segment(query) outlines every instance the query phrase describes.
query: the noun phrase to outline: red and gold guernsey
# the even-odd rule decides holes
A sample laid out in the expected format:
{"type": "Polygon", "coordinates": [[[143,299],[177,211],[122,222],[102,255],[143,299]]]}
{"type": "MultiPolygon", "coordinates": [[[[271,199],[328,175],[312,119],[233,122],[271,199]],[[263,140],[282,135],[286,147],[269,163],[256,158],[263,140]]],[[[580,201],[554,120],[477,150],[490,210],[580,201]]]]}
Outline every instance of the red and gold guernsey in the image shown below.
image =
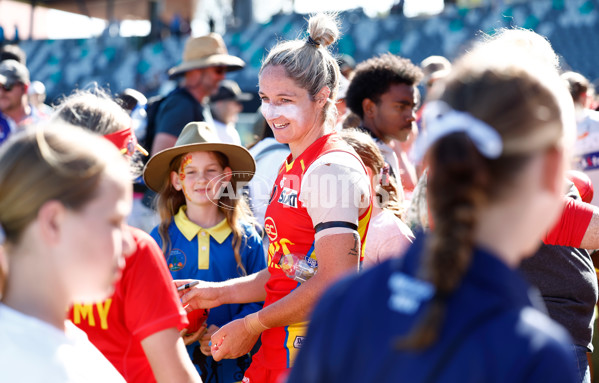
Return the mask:
{"type": "MultiPolygon", "coordinates": [[[[307,170],[314,161],[325,154],[332,152],[345,152],[354,156],[364,166],[358,155],[337,133],[331,133],[320,138],[307,148],[303,153],[290,163],[291,154],[281,168],[273,187],[265,216],[265,229],[270,241],[268,253],[268,268],[271,276],[265,286],[266,294],[265,307],[281,299],[301,284],[286,276],[278,264],[282,255],[292,253],[304,255],[310,265],[317,259],[314,249],[315,229],[312,220],[300,199],[302,179],[307,170]]],[[[281,369],[292,367],[296,355],[300,348],[309,322],[302,322],[288,326],[273,328],[263,332],[261,336],[263,357],[268,368],[281,369]]],[[[361,239],[360,264],[363,260],[366,235],[372,208],[372,198],[368,208],[360,217],[357,230],[361,239]]]]}

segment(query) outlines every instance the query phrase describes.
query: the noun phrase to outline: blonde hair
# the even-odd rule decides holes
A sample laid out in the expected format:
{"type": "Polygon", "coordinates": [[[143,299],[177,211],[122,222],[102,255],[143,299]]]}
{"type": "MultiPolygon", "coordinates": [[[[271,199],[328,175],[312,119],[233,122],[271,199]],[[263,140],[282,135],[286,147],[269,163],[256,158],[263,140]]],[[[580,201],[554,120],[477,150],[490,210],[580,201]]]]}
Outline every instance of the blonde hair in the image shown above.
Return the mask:
{"type": "Polygon", "coordinates": [[[483,38],[478,47],[483,46],[490,47],[491,50],[518,50],[529,58],[539,61],[554,68],[555,70],[559,70],[560,66],[560,61],[558,56],[553,49],[549,40],[545,37],[531,30],[516,27],[514,28],[499,28],[494,31],[492,35],[483,35],[483,38]]]}
{"type": "Polygon", "coordinates": [[[513,50],[502,49],[494,52],[487,49],[478,49],[462,58],[444,83],[439,98],[456,110],[466,112],[495,129],[502,138],[503,152],[498,159],[485,158],[463,132],[450,134],[440,139],[431,148],[428,155],[430,167],[428,187],[428,202],[435,226],[427,240],[427,249],[420,272],[435,288],[436,294],[414,330],[409,335],[398,342],[398,346],[417,349],[425,348],[437,340],[445,313],[447,300],[460,284],[471,262],[478,214],[481,209],[505,197],[506,193],[513,192],[520,174],[530,160],[540,152],[554,146],[562,145],[564,129],[558,96],[552,88],[561,81],[554,69],[540,64],[538,60],[527,60],[526,56],[518,58],[518,64],[512,57],[513,50]]]}
{"type": "Polygon", "coordinates": [[[322,122],[331,126],[335,124],[337,113],[335,103],[339,86],[340,70],[337,62],[328,49],[340,36],[337,17],[335,14],[317,14],[310,18],[308,24],[309,40],[294,40],[282,42],[273,47],[262,64],[259,74],[260,76],[266,67],[280,65],[285,69],[287,75],[294,80],[299,87],[306,89],[312,101],[320,90],[326,86],[331,90],[323,110],[322,122]]]}
{"type": "MultiPolygon", "coordinates": [[[[156,201],[156,206],[160,216],[161,221],[158,227],[158,232],[162,240],[162,251],[167,257],[171,249],[171,242],[168,230],[173,218],[178,212],[181,207],[186,204],[184,193],[175,189],[172,184],[170,175],[173,171],[178,173],[183,157],[188,153],[183,153],[174,158],[171,162],[169,169],[167,180],[163,184],[156,201]]],[[[242,244],[246,244],[247,238],[242,223],[251,225],[256,223],[254,218],[248,205],[244,198],[232,198],[226,193],[223,194],[218,201],[218,208],[225,216],[229,227],[231,228],[233,236],[232,242],[234,254],[240,276],[248,275],[242,262],[240,251],[242,244]]],[[[228,159],[224,154],[216,151],[208,152],[214,155],[221,168],[229,167],[228,159]]]]}
{"type": "Polygon", "coordinates": [[[47,126],[42,126],[15,133],[0,149],[0,222],[5,234],[5,244],[7,248],[19,244],[24,231],[36,218],[39,210],[48,201],[57,200],[70,209],[78,211],[97,196],[98,186],[103,175],[108,172],[126,177],[126,172],[122,170],[124,162],[119,151],[107,141],[77,128],[64,124],[54,124],[47,126]]]}

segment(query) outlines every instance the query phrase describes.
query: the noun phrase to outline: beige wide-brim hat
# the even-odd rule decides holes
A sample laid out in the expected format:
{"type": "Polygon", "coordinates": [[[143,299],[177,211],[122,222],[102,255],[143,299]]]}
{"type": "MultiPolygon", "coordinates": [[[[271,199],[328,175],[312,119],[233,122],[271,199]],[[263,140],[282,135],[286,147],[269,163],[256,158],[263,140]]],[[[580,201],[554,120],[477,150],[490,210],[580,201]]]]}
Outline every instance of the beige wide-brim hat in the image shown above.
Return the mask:
{"type": "Polygon", "coordinates": [[[211,33],[205,36],[194,38],[189,38],[186,43],[184,49],[182,63],[168,70],[168,74],[171,79],[193,69],[197,69],[209,67],[222,66],[226,67],[228,71],[233,71],[241,69],[245,66],[245,62],[240,58],[229,54],[223,39],[218,33],[211,33]]]}
{"type": "Polygon", "coordinates": [[[201,151],[213,151],[222,153],[228,158],[229,166],[233,172],[231,183],[236,191],[238,182],[248,182],[253,176],[255,172],[255,162],[248,150],[241,146],[219,142],[219,138],[210,126],[204,122],[191,122],[186,125],[175,143],[174,147],[163,150],[151,157],[145,167],[143,177],[146,185],[155,192],[159,192],[167,181],[169,175],[171,163],[177,156],[186,153],[201,151]]]}

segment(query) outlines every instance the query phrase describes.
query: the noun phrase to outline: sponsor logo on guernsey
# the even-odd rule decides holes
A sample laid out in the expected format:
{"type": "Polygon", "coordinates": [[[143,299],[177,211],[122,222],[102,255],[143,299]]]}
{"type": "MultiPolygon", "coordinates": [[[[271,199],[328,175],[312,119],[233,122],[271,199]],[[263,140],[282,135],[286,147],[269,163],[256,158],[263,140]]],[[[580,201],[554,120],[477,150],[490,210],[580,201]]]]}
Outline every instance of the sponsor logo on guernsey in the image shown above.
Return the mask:
{"type": "Polygon", "coordinates": [[[186,256],[185,254],[182,250],[174,248],[176,249],[172,249],[167,260],[167,264],[170,271],[176,271],[180,270],[185,267],[186,261],[186,256]]]}
{"type": "Polygon", "coordinates": [[[302,347],[302,343],[304,342],[305,337],[303,336],[296,336],[296,337],[293,344],[294,348],[299,349],[302,347]]]}
{"type": "Polygon", "coordinates": [[[264,228],[271,242],[273,242],[277,239],[277,235],[278,235],[276,226],[273,219],[271,217],[267,217],[264,224],[264,228]]]}
{"type": "Polygon", "coordinates": [[[295,208],[297,208],[297,204],[298,192],[295,190],[284,187],[282,190],[279,197],[278,202],[285,205],[295,208]]]}

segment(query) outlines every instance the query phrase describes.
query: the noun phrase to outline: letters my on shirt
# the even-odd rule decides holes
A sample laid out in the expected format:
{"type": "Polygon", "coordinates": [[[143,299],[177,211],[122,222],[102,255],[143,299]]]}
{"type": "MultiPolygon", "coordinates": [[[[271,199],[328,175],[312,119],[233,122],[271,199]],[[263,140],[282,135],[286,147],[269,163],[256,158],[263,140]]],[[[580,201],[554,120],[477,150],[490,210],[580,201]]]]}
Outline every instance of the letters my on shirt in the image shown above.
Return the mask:
{"type": "Polygon", "coordinates": [[[107,319],[112,300],[110,298],[105,301],[92,304],[75,304],[73,307],[73,323],[78,326],[83,321],[87,320],[87,324],[91,327],[94,327],[100,325],[101,329],[106,330],[108,329],[107,319]],[[96,311],[98,316],[99,321],[96,320],[96,311]],[[94,311],[94,305],[98,309],[94,311]]]}

